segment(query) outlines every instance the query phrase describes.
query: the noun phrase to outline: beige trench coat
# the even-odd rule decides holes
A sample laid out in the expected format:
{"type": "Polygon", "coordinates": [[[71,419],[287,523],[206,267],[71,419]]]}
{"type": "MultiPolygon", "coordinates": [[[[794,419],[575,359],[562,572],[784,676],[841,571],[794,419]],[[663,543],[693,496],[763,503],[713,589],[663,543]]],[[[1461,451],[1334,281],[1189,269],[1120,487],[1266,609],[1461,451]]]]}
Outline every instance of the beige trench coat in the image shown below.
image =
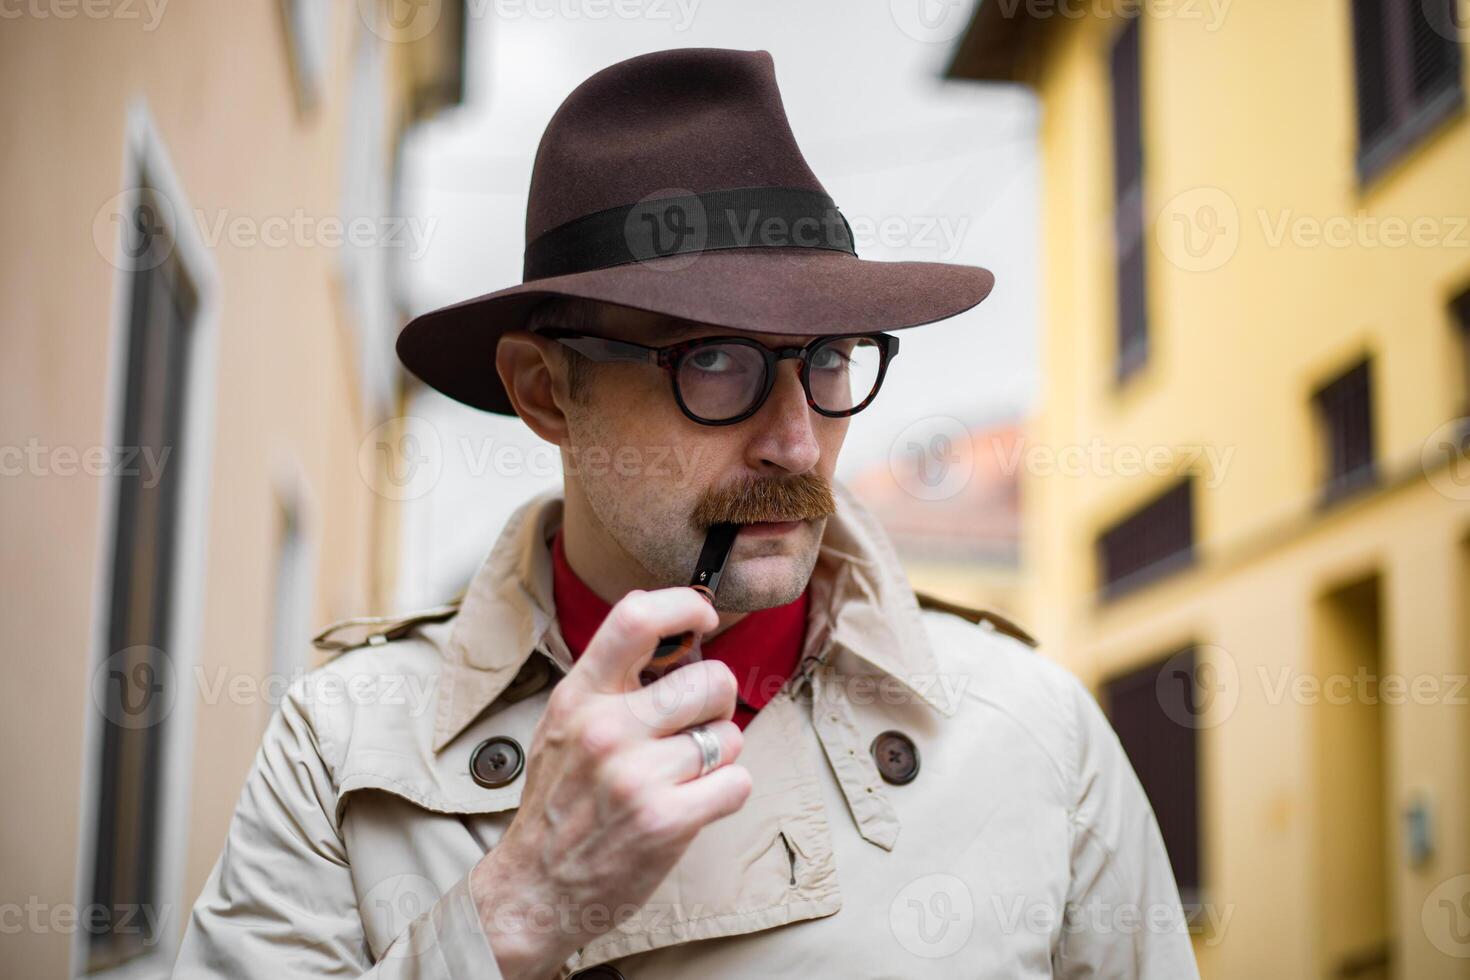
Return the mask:
{"type": "MultiPolygon", "coordinates": [[[[1093,698],[1073,676],[1031,649],[1008,624],[920,606],[880,528],[845,489],[838,487],[839,512],[829,520],[816,569],[802,672],[747,726],[742,757],[755,786],[743,809],[704,828],[644,908],[572,955],[560,972],[644,980],[682,978],[1143,977],[1176,980],[1198,976],[1177,890],[1154,816],[1121,747],[1093,698]],[[915,779],[901,786],[885,782],[869,749],[876,735],[891,729],[912,738],[921,765],[915,779]]],[[[188,922],[174,975],[284,980],[289,977],[496,978],[501,976],[468,892],[467,873],[501,838],[515,814],[525,777],[486,790],[469,775],[470,753],[487,737],[508,736],[527,747],[552,685],[572,663],[554,618],[548,541],[560,521],[562,498],[557,491],[531,500],[515,514],[458,604],[404,620],[350,621],[321,635],[317,645],[342,652],[294,685],[271,720],[235,812],[225,845],[188,922]]],[[[547,909],[537,929],[580,915],[607,924],[609,909],[547,909]]]]}

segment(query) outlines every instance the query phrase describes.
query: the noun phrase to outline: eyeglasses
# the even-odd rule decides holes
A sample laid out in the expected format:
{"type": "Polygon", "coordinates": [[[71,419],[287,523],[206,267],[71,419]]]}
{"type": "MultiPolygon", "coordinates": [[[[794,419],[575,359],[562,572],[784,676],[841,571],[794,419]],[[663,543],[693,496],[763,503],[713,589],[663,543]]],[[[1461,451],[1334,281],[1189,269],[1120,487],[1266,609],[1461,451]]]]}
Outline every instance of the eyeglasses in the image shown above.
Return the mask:
{"type": "Polygon", "coordinates": [[[676,403],[688,418],[705,425],[734,424],[755,415],[770,394],[780,360],[798,359],[798,374],[810,408],[831,418],[851,416],[869,405],[881,385],[889,362],[898,352],[899,338],[881,333],[824,336],[801,347],[769,348],[748,337],[702,337],[664,347],[654,347],[551,327],[539,332],[596,362],[632,362],[657,364],[670,374],[676,403]]]}

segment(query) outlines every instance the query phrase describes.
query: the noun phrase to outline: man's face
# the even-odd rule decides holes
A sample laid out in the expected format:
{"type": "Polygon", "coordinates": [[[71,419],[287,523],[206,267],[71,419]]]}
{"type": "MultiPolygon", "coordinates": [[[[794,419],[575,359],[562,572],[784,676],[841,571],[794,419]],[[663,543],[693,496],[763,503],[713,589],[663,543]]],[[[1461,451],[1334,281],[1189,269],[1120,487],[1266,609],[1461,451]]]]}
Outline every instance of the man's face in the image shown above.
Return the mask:
{"type": "MultiPolygon", "coordinates": [[[[808,407],[795,360],[781,361],[769,397],[752,417],[733,424],[712,427],[691,420],[676,405],[668,372],[654,364],[600,363],[592,370],[584,399],[567,407],[568,444],[562,447],[569,493],[581,491],[611,542],[645,570],[655,587],[687,585],[710,521],[761,519],[743,526],[725,568],[716,605],[719,609],[744,612],[793,602],[807,585],[832,503],[829,488],[850,419],[824,417],[808,407]]],[[[744,334],[729,329],[688,323],[621,307],[602,306],[600,324],[586,332],[657,347],[705,336],[748,336],[769,347],[801,346],[813,336],[744,334]]]]}

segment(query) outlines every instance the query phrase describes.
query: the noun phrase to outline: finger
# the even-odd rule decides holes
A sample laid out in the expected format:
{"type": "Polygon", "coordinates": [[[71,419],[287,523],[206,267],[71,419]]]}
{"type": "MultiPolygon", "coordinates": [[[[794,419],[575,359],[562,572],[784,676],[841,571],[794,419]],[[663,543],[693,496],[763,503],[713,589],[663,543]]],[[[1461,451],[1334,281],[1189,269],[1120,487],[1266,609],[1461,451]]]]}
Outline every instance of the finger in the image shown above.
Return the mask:
{"type": "MultiPolygon", "coordinates": [[[[642,743],[628,753],[630,764],[637,771],[645,773],[651,782],[671,785],[688,781],[699,777],[703,759],[699,745],[686,730],[642,743]]],[[[716,738],[721,749],[716,768],[733,763],[743,747],[743,733],[733,721],[715,721],[704,725],[708,732],[716,738]]]]}
{"type": "Polygon", "coordinates": [[[701,660],[670,671],[652,683],[624,694],[623,704],[635,719],[649,730],[651,735],[667,735],[700,723],[732,718],[735,711],[738,687],[734,674],[725,663],[714,660],[701,660]]]}
{"type": "Polygon", "coordinates": [[[718,626],[718,615],[706,600],[688,586],[650,591],[633,590],[615,604],[584,651],[577,659],[567,678],[605,693],[618,693],[639,689],[638,673],[651,658],[659,638],[688,629],[709,632],[718,626]]]}
{"type": "Polygon", "coordinates": [[[701,827],[741,809],[749,797],[752,789],[752,780],[749,771],[739,764],[723,766],[705,775],[669,788],[669,805],[675,808],[674,812],[681,813],[690,826],[701,827]]]}

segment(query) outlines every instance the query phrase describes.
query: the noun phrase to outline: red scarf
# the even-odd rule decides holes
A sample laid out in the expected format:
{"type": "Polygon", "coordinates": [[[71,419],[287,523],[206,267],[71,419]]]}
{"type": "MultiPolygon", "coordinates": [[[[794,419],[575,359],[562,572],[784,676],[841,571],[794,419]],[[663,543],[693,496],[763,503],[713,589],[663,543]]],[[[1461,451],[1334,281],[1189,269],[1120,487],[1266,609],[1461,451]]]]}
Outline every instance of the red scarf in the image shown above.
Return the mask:
{"type": "MultiPolygon", "coordinates": [[[[792,603],[751,612],[715,637],[701,641],[702,657],[725,662],[734,673],[744,705],[737,705],[733,720],[743,730],[759,709],[764,707],[796,669],[805,637],[809,587],[792,603]]],[[[585,649],[611,607],[577,576],[565,559],[562,530],[558,529],[552,546],[554,600],[560,628],[574,659],[585,649]]]]}

